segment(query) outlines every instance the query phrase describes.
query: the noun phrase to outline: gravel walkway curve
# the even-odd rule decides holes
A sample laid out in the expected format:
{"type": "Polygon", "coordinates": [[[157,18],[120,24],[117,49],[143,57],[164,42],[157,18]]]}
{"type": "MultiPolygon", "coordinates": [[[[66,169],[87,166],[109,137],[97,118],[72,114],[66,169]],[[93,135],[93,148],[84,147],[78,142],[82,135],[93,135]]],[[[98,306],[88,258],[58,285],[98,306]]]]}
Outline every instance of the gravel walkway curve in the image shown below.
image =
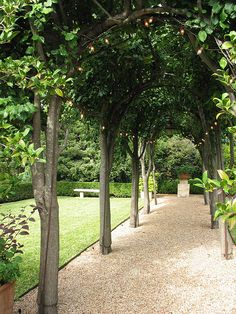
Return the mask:
{"type": "MultiPolygon", "coordinates": [[[[128,221],[123,224],[113,231],[113,252],[107,256],[101,256],[97,244],[85,252],[60,271],[59,298],[59,314],[131,314],[135,313],[144,314],[171,314],[187,313],[196,314],[225,314],[236,313],[236,259],[226,261],[221,259],[218,230],[210,230],[209,207],[203,205],[203,200],[201,196],[194,196],[184,199],[173,196],[166,196],[158,199],[158,206],[153,206],[150,215],[140,215],[141,226],[136,229],[129,228],[128,221]]],[[[35,303],[37,291],[33,290],[15,304],[15,314],[18,308],[22,308],[22,314],[31,314],[36,313],[35,303]]]]}

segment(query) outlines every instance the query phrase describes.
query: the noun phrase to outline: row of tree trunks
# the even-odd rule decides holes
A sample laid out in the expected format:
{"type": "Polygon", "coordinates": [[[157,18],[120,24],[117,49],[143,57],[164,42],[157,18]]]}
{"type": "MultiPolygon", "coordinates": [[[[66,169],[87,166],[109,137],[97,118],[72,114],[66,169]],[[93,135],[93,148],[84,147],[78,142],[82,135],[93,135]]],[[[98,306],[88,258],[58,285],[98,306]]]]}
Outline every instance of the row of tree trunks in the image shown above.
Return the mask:
{"type": "MultiPolygon", "coordinates": [[[[57,314],[58,288],[58,278],[59,256],[59,208],[57,200],[57,173],[58,151],[58,133],[59,117],[61,102],[60,98],[56,96],[52,96],[50,100],[47,119],[46,138],[46,161],[45,165],[41,163],[36,163],[33,167],[32,171],[33,177],[33,188],[36,205],[39,211],[41,227],[40,269],[40,274],[38,292],[38,314],[57,314]]],[[[33,141],[35,148],[41,147],[41,118],[40,113],[41,107],[39,95],[35,92],[34,101],[37,111],[34,115],[33,122],[33,141]]]]}

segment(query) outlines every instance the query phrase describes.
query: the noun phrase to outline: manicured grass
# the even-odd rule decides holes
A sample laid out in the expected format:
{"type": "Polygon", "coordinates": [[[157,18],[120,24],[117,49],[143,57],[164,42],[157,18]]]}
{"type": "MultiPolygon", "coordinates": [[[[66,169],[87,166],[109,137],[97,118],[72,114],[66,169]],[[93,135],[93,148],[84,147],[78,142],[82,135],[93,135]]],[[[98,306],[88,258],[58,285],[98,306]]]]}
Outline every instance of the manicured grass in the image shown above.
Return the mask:
{"type": "MultiPolygon", "coordinates": [[[[99,238],[99,198],[87,198],[81,199],[77,197],[59,197],[60,215],[60,266],[65,263],[99,238]]],[[[21,236],[20,241],[24,246],[23,262],[21,266],[21,277],[18,279],[16,289],[16,296],[17,298],[30,288],[37,284],[38,280],[39,258],[40,236],[40,227],[38,214],[35,213],[36,223],[30,223],[30,236],[21,236]]],[[[111,203],[112,229],[125,219],[129,217],[130,199],[126,198],[112,198],[111,203]]],[[[0,206],[0,212],[8,212],[17,213],[22,206],[34,204],[34,199],[2,204],[0,206]]]]}

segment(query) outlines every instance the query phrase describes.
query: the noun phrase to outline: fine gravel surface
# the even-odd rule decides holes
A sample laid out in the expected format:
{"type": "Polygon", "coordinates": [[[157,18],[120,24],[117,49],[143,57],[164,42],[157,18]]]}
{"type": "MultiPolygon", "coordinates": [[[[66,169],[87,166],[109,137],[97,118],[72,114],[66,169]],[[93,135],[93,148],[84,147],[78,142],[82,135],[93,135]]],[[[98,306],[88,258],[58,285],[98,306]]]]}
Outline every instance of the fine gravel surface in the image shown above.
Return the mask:
{"type": "MultiPolygon", "coordinates": [[[[113,252],[107,256],[100,256],[98,243],[87,250],[60,271],[59,282],[59,314],[101,314],[109,314],[113,313],[122,314],[134,313],[145,314],[159,313],[164,314],[170,313],[213,314],[236,313],[236,258],[228,261],[222,260],[220,251],[219,234],[218,230],[210,230],[210,222],[209,207],[204,205],[202,196],[192,196],[188,198],[178,198],[174,196],[166,196],[158,198],[158,206],[153,206],[150,215],[140,215],[141,227],[134,229],[129,228],[129,220],[112,232],[113,244],[113,252]]],[[[22,314],[31,314],[36,313],[36,290],[33,290],[15,304],[15,314],[20,307],[22,314]]]]}

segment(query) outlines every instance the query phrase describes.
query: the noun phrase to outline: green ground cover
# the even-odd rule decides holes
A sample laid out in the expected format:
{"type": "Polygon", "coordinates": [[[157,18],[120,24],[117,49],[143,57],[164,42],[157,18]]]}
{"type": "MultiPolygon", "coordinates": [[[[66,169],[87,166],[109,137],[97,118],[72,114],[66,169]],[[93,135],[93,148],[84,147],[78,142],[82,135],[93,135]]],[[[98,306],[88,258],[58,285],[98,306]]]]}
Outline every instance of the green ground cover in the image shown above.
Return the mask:
{"type": "MultiPolygon", "coordinates": [[[[81,199],[77,197],[59,197],[60,215],[60,266],[65,263],[99,238],[99,198],[87,198],[81,199]]],[[[25,245],[24,249],[23,262],[21,266],[21,277],[18,279],[16,289],[16,296],[17,298],[30,288],[37,284],[38,280],[40,236],[39,234],[40,228],[38,213],[35,214],[36,222],[34,223],[30,223],[30,235],[21,237],[19,241],[25,245]]],[[[125,219],[129,217],[130,199],[126,198],[111,198],[112,229],[125,219]]],[[[3,204],[0,205],[0,212],[8,212],[17,213],[21,207],[30,205],[35,203],[33,199],[3,204]]]]}

